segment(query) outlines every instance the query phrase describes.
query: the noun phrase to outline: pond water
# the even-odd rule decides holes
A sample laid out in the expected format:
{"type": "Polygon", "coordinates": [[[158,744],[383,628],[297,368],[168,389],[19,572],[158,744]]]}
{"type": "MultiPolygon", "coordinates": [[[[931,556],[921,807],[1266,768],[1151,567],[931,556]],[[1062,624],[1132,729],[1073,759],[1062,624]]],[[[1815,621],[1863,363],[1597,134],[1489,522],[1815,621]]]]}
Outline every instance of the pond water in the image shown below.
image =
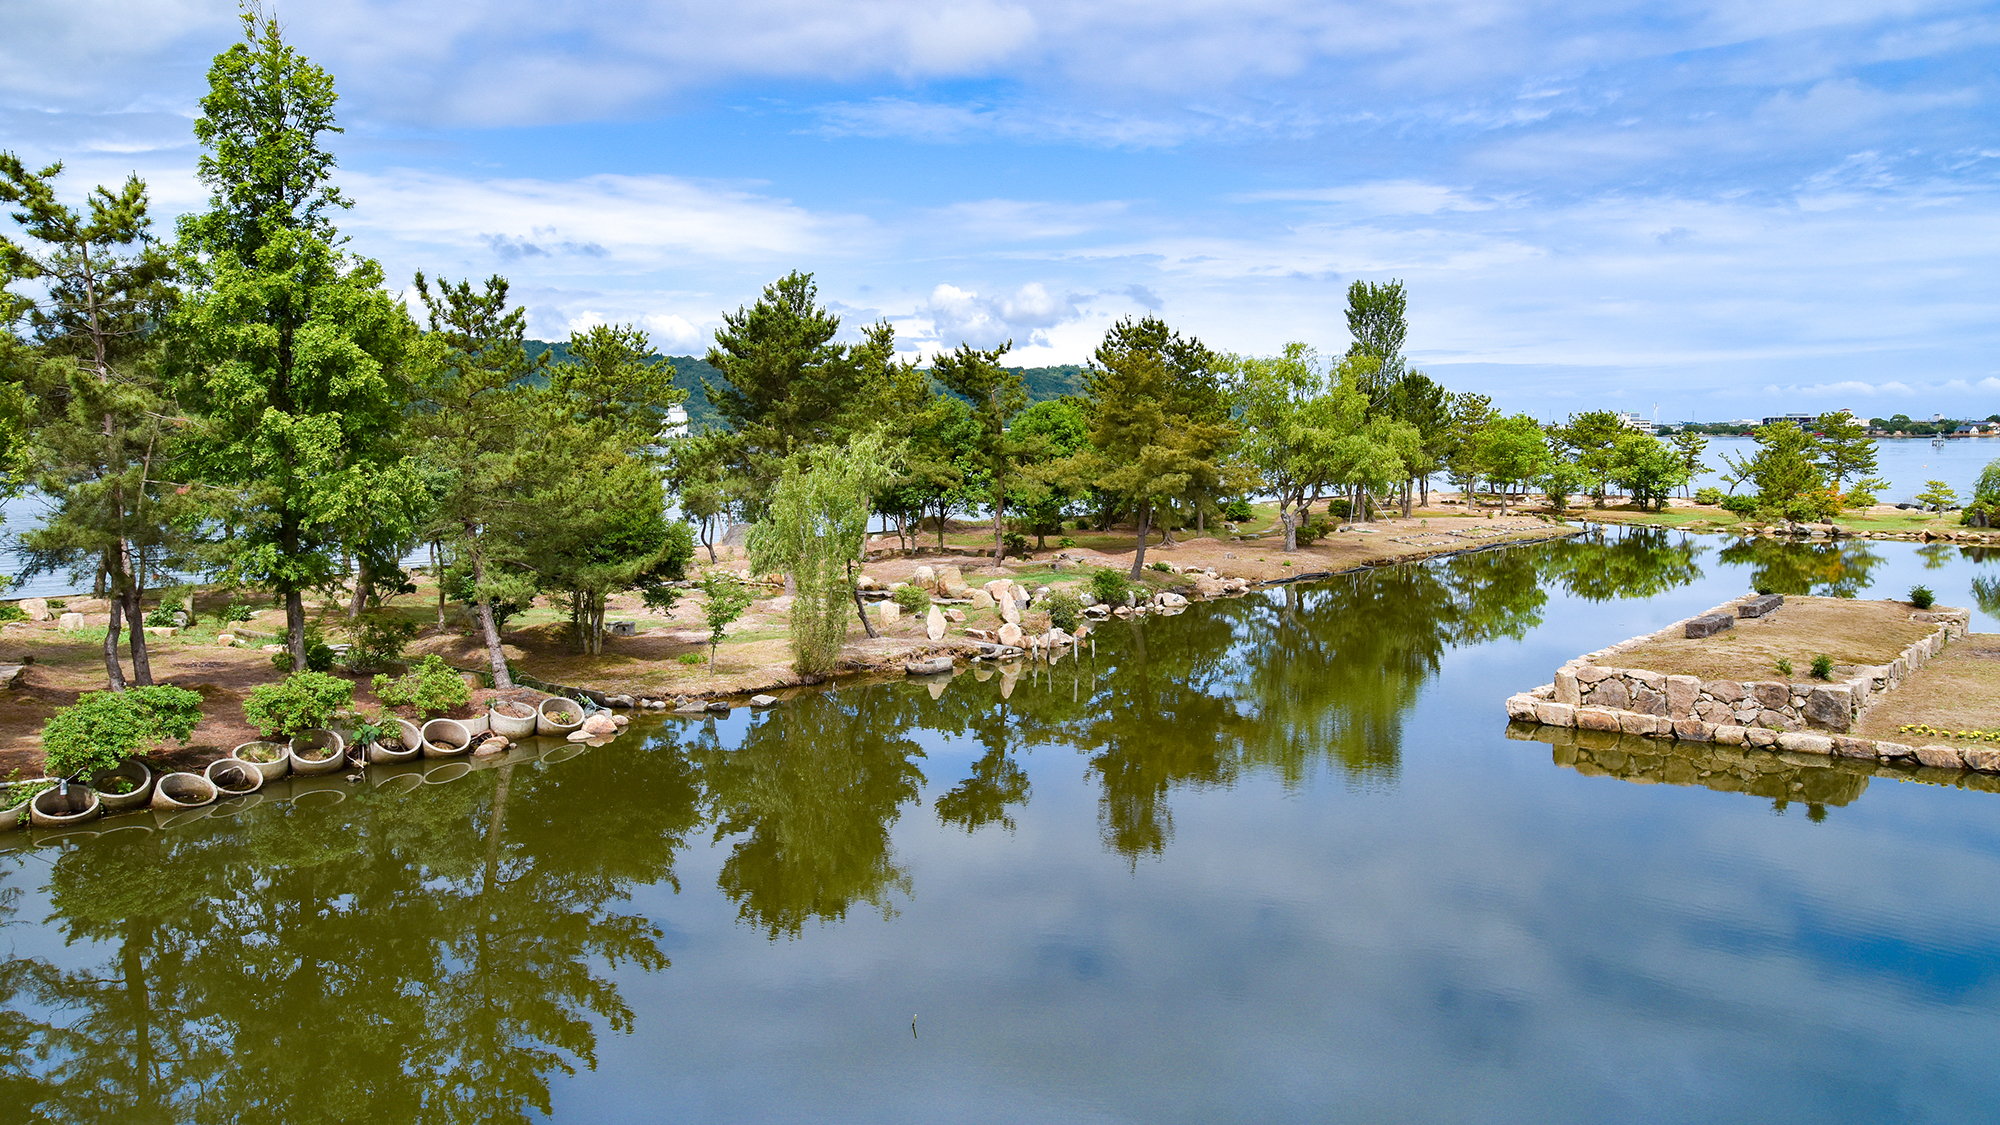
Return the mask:
{"type": "Polygon", "coordinates": [[[1510,736],[1501,702],[1573,655],[1661,625],[1765,581],[1787,589],[1883,596],[1924,580],[1993,631],[1997,566],[1969,553],[1896,544],[1753,545],[1635,530],[1299,585],[1096,632],[1095,652],[1030,673],[841,687],[715,722],[669,721],[564,761],[523,761],[431,786],[407,777],[175,825],[37,842],[18,832],[0,859],[5,1114],[59,1121],[1280,1121],[1972,1121],[2000,1117],[2000,1076],[1985,1055],[2000,1028],[2000,797],[1952,776],[1679,754],[1666,745],[1564,747],[1510,736]]]}

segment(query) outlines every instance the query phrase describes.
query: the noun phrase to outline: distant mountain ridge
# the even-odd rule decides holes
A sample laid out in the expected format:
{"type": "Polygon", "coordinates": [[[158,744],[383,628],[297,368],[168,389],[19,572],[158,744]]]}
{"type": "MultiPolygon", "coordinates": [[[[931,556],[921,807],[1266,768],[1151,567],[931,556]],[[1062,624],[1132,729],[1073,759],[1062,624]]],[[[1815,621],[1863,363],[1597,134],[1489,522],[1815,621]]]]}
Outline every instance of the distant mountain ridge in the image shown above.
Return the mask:
{"type": "MultiPolygon", "coordinates": [[[[719,384],[726,382],[720,371],[697,356],[661,356],[649,355],[647,360],[664,359],[674,368],[676,386],[688,392],[685,404],[692,430],[727,428],[707,399],[702,386],[703,379],[719,384]]],[[[1046,367],[1009,368],[1021,375],[1031,403],[1082,393],[1083,365],[1059,365],[1046,367]]],[[[565,363],[571,361],[566,342],[526,340],[524,347],[531,361],[548,352],[552,363],[565,363]]]]}

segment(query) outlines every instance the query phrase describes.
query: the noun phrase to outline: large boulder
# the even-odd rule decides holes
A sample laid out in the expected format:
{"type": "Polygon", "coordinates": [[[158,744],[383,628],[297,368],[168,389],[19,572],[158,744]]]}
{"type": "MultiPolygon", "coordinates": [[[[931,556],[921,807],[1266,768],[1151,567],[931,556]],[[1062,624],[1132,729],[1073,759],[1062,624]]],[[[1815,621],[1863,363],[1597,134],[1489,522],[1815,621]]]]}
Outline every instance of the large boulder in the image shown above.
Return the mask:
{"type": "Polygon", "coordinates": [[[37,597],[32,597],[19,600],[16,604],[29,621],[39,622],[49,620],[51,615],[47,600],[37,597]]]}
{"type": "MultiPolygon", "coordinates": [[[[1011,624],[1018,625],[1021,620],[1021,611],[1018,603],[1012,596],[1003,596],[998,602],[1000,614],[1004,621],[1011,624]]],[[[1010,592],[1003,590],[1003,594],[1010,592]]]]}
{"type": "Polygon", "coordinates": [[[887,600],[876,604],[877,611],[882,624],[889,624],[898,621],[902,612],[900,604],[892,600],[887,600]]]}
{"type": "Polygon", "coordinates": [[[67,612],[61,615],[59,622],[59,628],[63,630],[80,630],[84,627],[85,621],[84,615],[79,612],[67,612]]]}
{"type": "Polygon", "coordinates": [[[1854,711],[1854,697],[1851,688],[1844,684],[1816,686],[1807,697],[1803,709],[1806,717],[1810,722],[1831,730],[1846,732],[1851,725],[1854,711]]]}
{"type": "Polygon", "coordinates": [[[910,580],[913,584],[926,589],[934,589],[937,585],[937,575],[929,565],[920,565],[914,571],[910,580]]]}
{"type": "Polygon", "coordinates": [[[615,735],[620,728],[608,712],[598,711],[587,716],[579,730],[589,737],[604,737],[615,735]]]}
{"type": "Polygon", "coordinates": [[[934,604],[929,609],[926,615],[926,634],[929,639],[935,641],[943,638],[946,631],[946,619],[942,610],[934,604]]]}
{"type": "Polygon", "coordinates": [[[1170,591],[1164,591],[1156,595],[1155,600],[1156,604],[1164,608],[1180,608],[1188,605],[1188,598],[1178,593],[1170,591]]]}
{"type": "Polygon", "coordinates": [[[984,589],[973,588],[967,593],[974,610],[990,609],[995,605],[995,601],[984,589]]]}
{"type": "Polygon", "coordinates": [[[998,632],[998,642],[1003,645],[1016,648],[1024,647],[1024,634],[1018,623],[1010,621],[1001,626],[998,632]]]}

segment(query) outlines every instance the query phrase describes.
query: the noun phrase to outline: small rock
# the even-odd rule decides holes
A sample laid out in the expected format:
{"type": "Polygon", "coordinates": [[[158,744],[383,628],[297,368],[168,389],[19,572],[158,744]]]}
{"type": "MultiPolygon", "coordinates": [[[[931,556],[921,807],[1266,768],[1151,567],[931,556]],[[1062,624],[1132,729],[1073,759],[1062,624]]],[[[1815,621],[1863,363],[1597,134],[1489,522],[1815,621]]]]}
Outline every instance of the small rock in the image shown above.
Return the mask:
{"type": "Polygon", "coordinates": [[[998,642],[1009,647],[1022,647],[1024,636],[1021,628],[1015,621],[1009,621],[1002,625],[998,632],[998,642]]]}
{"type": "Polygon", "coordinates": [[[570,732],[567,736],[567,741],[580,742],[590,740],[593,736],[581,729],[570,732]]]}
{"type": "Polygon", "coordinates": [[[944,610],[944,615],[947,621],[958,624],[962,624],[967,619],[964,611],[954,607],[944,610]]]}
{"type": "Polygon", "coordinates": [[[631,720],[628,716],[622,715],[613,715],[612,720],[618,728],[622,729],[629,726],[631,720]]]}
{"type": "Polygon", "coordinates": [[[776,697],[765,694],[755,694],[750,699],[751,705],[758,707],[769,707],[774,705],[779,701],[776,697]]]}
{"type": "Polygon", "coordinates": [[[79,612],[66,612],[59,618],[59,628],[63,630],[81,630],[84,626],[84,615],[79,612]]]}
{"type": "Polygon", "coordinates": [[[984,589],[972,588],[969,593],[970,602],[975,610],[990,609],[997,603],[984,589]]]}
{"type": "Polygon", "coordinates": [[[217,635],[216,639],[216,643],[225,647],[233,647],[237,639],[233,633],[223,632],[217,635]]]}
{"type": "Polygon", "coordinates": [[[892,600],[878,603],[876,607],[881,623],[888,624],[896,622],[901,617],[901,606],[892,600]]]}
{"type": "Polygon", "coordinates": [[[933,604],[928,610],[926,615],[925,628],[927,638],[934,641],[942,639],[946,630],[946,617],[942,610],[933,604]]]}
{"type": "Polygon", "coordinates": [[[580,729],[589,736],[598,737],[617,734],[619,727],[609,714],[600,711],[592,713],[584,721],[580,729]]]}
{"type": "Polygon", "coordinates": [[[726,715],[730,713],[732,709],[732,705],[725,701],[718,700],[707,703],[705,708],[708,712],[726,715]]]}
{"type": "Polygon", "coordinates": [[[269,653],[276,653],[285,651],[285,645],[273,643],[262,646],[262,651],[269,653]]]}

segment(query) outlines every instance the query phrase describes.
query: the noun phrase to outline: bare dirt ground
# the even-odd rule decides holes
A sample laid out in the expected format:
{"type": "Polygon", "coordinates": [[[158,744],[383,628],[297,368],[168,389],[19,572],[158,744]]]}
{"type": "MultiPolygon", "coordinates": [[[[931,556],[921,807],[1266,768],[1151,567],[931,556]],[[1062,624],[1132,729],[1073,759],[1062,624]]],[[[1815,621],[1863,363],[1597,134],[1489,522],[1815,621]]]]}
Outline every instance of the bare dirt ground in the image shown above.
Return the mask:
{"type": "Polygon", "coordinates": [[[1864,715],[1859,732],[1861,737],[1901,742],[1920,740],[1900,731],[1904,725],[1926,725],[1945,730],[2000,730],[2000,634],[1972,634],[1952,643],[1941,657],[1934,658],[1864,715]]]}
{"type": "Polygon", "coordinates": [[[1787,596],[1781,609],[1762,618],[1738,620],[1735,627],[1701,640],[1678,637],[1652,641],[1616,655],[1619,666],[1714,679],[1806,682],[1814,655],[1825,654],[1833,659],[1835,679],[1851,673],[1857,666],[1889,664],[1911,643],[1937,629],[1935,623],[1911,621],[1914,608],[1906,602],[1787,596]],[[1775,666],[1779,659],[1789,659],[1794,671],[1788,676],[1775,666]]]}

